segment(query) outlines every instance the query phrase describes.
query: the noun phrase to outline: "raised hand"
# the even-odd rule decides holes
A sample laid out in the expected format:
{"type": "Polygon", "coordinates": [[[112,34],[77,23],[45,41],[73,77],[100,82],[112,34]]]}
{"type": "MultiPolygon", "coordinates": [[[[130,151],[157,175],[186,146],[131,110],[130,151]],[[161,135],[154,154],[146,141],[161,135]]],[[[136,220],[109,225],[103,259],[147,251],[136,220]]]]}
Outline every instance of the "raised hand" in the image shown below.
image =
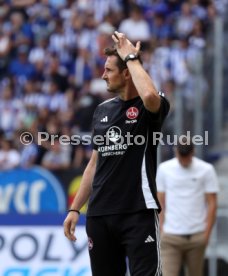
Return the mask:
{"type": "Polygon", "coordinates": [[[115,48],[116,48],[118,53],[122,60],[125,60],[126,56],[130,54],[135,54],[137,55],[139,53],[141,45],[140,41],[137,42],[135,47],[130,41],[129,41],[125,35],[125,34],[115,31],[113,35],[112,34],[112,38],[115,43],[115,48]]]}

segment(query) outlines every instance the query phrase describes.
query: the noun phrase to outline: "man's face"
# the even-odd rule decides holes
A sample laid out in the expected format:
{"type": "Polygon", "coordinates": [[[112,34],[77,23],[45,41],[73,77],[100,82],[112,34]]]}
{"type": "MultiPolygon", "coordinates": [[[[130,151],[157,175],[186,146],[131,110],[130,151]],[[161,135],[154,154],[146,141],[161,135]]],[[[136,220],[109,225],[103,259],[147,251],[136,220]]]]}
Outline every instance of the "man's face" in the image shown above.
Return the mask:
{"type": "Polygon", "coordinates": [[[102,76],[102,80],[103,78],[106,82],[107,84],[107,90],[110,92],[116,93],[120,93],[123,88],[124,88],[126,84],[125,71],[127,69],[124,69],[121,73],[120,71],[116,64],[117,62],[117,57],[115,56],[108,56],[104,67],[104,72],[102,76]]]}
{"type": "Polygon", "coordinates": [[[180,155],[177,151],[176,154],[178,160],[182,167],[186,168],[190,166],[192,162],[193,154],[193,153],[186,156],[184,156],[180,155]]]}

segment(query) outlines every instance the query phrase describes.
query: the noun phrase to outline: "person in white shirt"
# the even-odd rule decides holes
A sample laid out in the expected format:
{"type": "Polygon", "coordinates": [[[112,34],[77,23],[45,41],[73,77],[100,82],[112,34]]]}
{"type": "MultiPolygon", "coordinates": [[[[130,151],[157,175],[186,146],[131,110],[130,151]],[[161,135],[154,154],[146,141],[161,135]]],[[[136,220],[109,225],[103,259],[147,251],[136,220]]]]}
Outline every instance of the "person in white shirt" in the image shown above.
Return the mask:
{"type": "Polygon", "coordinates": [[[0,142],[0,171],[4,171],[11,170],[19,166],[20,160],[20,154],[13,146],[13,142],[11,139],[4,137],[3,137],[0,142]]]}
{"type": "Polygon", "coordinates": [[[119,31],[126,34],[126,36],[130,38],[129,39],[135,43],[139,40],[142,42],[146,42],[150,40],[151,38],[150,30],[149,25],[145,19],[143,18],[143,14],[141,9],[140,6],[134,5],[132,5],[130,13],[130,17],[123,20],[120,25],[119,27],[119,31]]]}
{"type": "Polygon", "coordinates": [[[176,157],[160,164],[157,173],[157,184],[158,196],[162,209],[160,217],[161,235],[161,253],[163,265],[163,276],[178,276],[182,265],[185,265],[189,276],[203,276],[203,263],[205,250],[209,240],[212,229],[216,216],[217,198],[217,194],[219,190],[216,173],[212,165],[194,156],[194,145],[191,141],[186,140],[178,144],[175,150],[176,157]]]}

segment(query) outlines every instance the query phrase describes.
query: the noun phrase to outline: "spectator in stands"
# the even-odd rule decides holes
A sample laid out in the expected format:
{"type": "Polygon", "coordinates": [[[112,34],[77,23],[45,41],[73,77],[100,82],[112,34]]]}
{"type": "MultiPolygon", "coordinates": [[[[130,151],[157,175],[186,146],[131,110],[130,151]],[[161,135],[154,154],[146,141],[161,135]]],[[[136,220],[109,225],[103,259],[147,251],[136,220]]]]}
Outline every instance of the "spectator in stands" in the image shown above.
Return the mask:
{"type": "Polygon", "coordinates": [[[67,148],[65,148],[69,146],[65,145],[61,145],[57,138],[52,144],[50,149],[44,154],[41,164],[44,167],[49,170],[61,170],[69,168],[70,164],[70,154],[67,148]]]}
{"type": "Polygon", "coordinates": [[[161,90],[164,83],[171,78],[172,78],[172,75],[170,71],[170,63],[173,50],[171,46],[171,40],[169,37],[165,37],[161,39],[159,44],[154,50],[152,56],[151,54],[152,62],[149,63],[149,67],[148,69],[151,75],[155,81],[157,88],[161,90]]]}
{"type": "MultiPolygon", "coordinates": [[[[78,100],[78,105],[76,106],[75,115],[75,123],[78,129],[78,133],[82,138],[83,136],[84,135],[92,135],[91,131],[92,129],[92,122],[93,114],[96,108],[102,101],[100,97],[96,95],[93,95],[96,93],[94,89],[93,94],[89,91],[85,92],[78,100]]],[[[75,147],[74,146],[73,160],[72,165],[76,168],[81,168],[81,166],[87,164],[89,160],[92,153],[92,149],[91,145],[84,145],[82,144],[75,147]]]]}
{"type": "MultiPolygon", "coordinates": [[[[194,109],[196,93],[199,93],[197,86],[198,84],[204,90],[205,85],[204,81],[203,76],[198,73],[202,70],[200,62],[200,52],[198,48],[192,45],[190,45],[188,37],[183,36],[179,38],[179,41],[177,41],[177,45],[172,49],[170,57],[170,67],[171,77],[179,87],[183,101],[184,109],[189,112],[193,112],[194,109]]],[[[191,130],[191,123],[188,119],[188,126],[186,123],[186,130],[191,130]]]]}
{"type": "Polygon", "coordinates": [[[15,77],[15,82],[21,85],[23,85],[24,84],[26,80],[35,78],[36,72],[35,68],[28,60],[29,49],[27,45],[23,44],[17,48],[17,55],[15,59],[10,63],[9,69],[9,73],[13,76],[15,77]]]}
{"type": "Polygon", "coordinates": [[[8,83],[6,86],[2,88],[1,98],[0,105],[0,128],[4,131],[6,135],[11,136],[14,132],[16,130],[20,128],[21,126],[23,116],[24,112],[24,107],[20,99],[15,98],[13,87],[11,87],[8,83]]]}
{"type": "Polygon", "coordinates": [[[172,32],[170,24],[167,23],[165,19],[167,19],[166,18],[165,14],[161,13],[156,13],[153,18],[151,25],[151,32],[150,30],[153,39],[157,39],[154,41],[166,38],[171,36],[172,32]]]}
{"type": "Polygon", "coordinates": [[[49,107],[50,111],[54,112],[58,111],[62,111],[66,110],[67,106],[67,100],[64,94],[59,90],[59,86],[57,82],[53,80],[52,80],[48,83],[48,87],[49,107]]]}
{"type": "MultiPolygon", "coordinates": [[[[29,168],[35,164],[38,154],[38,147],[34,140],[33,134],[32,136],[28,135],[27,134],[26,139],[27,144],[25,145],[21,143],[18,145],[20,152],[20,167],[25,168],[29,168]]],[[[21,129],[20,131],[16,133],[15,139],[18,141],[20,141],[20,136],[24,134],[22,133],[28,132],[26,133],[31,133],[31,130],[29,129],[21,129]]]]}
{"type": "Polygon", "coordinates": [[[44,108],[48,106],[48,95],[44,93],[41,92],[40,82],[33,80],[27,80],[24,85],[23,87],[22,98],[23,105],[24,105],[27,111],[32,110],[34,110],[34,112],[38,113],[40,109],[44,108]]]}
{"type": "Polygon", "coordinates": [[[65,91],[68,87],[67,72],[66,68],[62,65],[61,64],[58,55],[54,54],[53,54],[49,56],[48,61],[46,64],[45,79],[48,80],[53,80],[58,86],[58,87],[61,92],[65,92],[65,91]]]}
{"type": "Polygon", "coordinates": [[[186,36],[190,34],[193,29],[194,24],[195,20],[195,16],[193,15],[191,10],[191,6],[189,2],[184,1],[182,4],[181,8],[181,12],[176,21],[176,32],[178,36],[186,36]]]}
{"type": "Polygon", "coordinates": [[[9,33],[5,30],[4,30],[2,26],[0,26],[0,80],[5,76],[6,76],[8,64],[10,59],[9,56],[9,55],[11,48],[11,42],[9,33]]]}
{"type": "Polygon", "coordinates": [[[91,80],[93,75],[93,60],[91,54],[91,53],[88,49],[84,48],[79,48],[78,51],[78,56],[77,56],[73,65],[70,73],[71,83],[75,84],[77,88],[83,88],[83,84],[91,80]]]}
{"type": "Polygon", "coordinates": [[[60,61],[63,63],[67,63],[70,58],[69,51],[67,50],[67,46],[68,47],[64,29],[63,22],[59,17],[55,22],[55,28],[53,33],[51,34],[49,42],[49,51],[54,53],[58,56],[60,61]]]}
{"type": "Polygon", "coordinates": [[[189,41],[191,45],[201,50],[206,46],[206,42],[204,36],[203,24],[201,20],[197,19],[194,24],[193,29],[190,35],[189,41]]]}
{"type": "Polygon", "coordinates": [[[103,49],[107,48],[112,43],[110,37],[111,35],[115,30],[114,26],[110,23],[108,22],[104,22],[99,25],[97,29],[98,32],[97,37],[97,51],[96,62],[101,63],[102,70],[105,60],[103,53],[103,49]]]}
{"type": "Polygon", "coordinates": [[[194,16],[195,16],[199,19],[204,20],[206,18],[207,12],[205,8],[206,7],[203,7],[201,3],[203,2],[199,0],[190,0],[191,10],[194,16]]]}
{"type": "Polygon", "coordinates": [[[188,275],[203,276],[203,266],[205,249],[208,243],[216,215],[216,210],[218,186],[218,180],[214,168],[209,164],[195,157],[194,156],[194,146],[192,141],[183,138],[178,144],[175,150],[176,157],[163,163],[158,167],[157,176],[157,181],[158,197],[163,210],[160,216],[161,236],[161,251],[163,262],[163,276],[177,276],[179,275],[182,264],[186,265],[188,275]]]}
{"type": "Polygon", "coordinates": [[[1,139],[0,156],[0,171],[4,171],[12,169],[18,166],[20,162],[20,155],[18,151],[13,147],[13,141],[5,137],[1,139]]]}
{"type": "Polygon", "coordinates": [[[15,49],[21,45],[25,45],[30,46],[33,39],[33,35],[31,27],[31,25],[27,23],[25,19],[23,14],[20,12],[13,12],[10,17],[10,22],[12,30],[12,38],[14,45],[15,49]]]}
{"type": "Polygon", "coordinates": [[[123,20],[120,25],[119,28],[119,32],[125,33],[126,35],[131,41],[136,42],[139,40],[142,42],[148,42],[150,39],[150,32],[149,25],[145,19],[144,20],[143,14],[141,8],[137,5],[133,5],[130,10],[130,17],[123,20]]]}
{"type": "Polygon", "coordinates": [[[39,66],[39,63],[41,63],[45,62],[45,59],[47,59],[47,52],[48,40],[45,36],[39,35],[41,36],[37,36],[35,41],[35,45],[31,50],[29,54],[29,58],[28,58],[30,63],[36,66],[39,66]]]}

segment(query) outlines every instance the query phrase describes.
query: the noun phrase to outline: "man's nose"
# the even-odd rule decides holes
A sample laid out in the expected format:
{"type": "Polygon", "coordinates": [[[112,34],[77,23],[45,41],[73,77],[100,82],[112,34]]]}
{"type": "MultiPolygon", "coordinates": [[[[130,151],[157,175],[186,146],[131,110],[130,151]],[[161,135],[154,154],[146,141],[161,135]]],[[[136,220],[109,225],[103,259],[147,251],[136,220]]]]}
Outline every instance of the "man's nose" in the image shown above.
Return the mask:
{"type": "Polygon", "coordinates": [[[105,79],[103,80],[107,79],[106,73],[104,72],[102,76],[102,79],[105,79]]]}

